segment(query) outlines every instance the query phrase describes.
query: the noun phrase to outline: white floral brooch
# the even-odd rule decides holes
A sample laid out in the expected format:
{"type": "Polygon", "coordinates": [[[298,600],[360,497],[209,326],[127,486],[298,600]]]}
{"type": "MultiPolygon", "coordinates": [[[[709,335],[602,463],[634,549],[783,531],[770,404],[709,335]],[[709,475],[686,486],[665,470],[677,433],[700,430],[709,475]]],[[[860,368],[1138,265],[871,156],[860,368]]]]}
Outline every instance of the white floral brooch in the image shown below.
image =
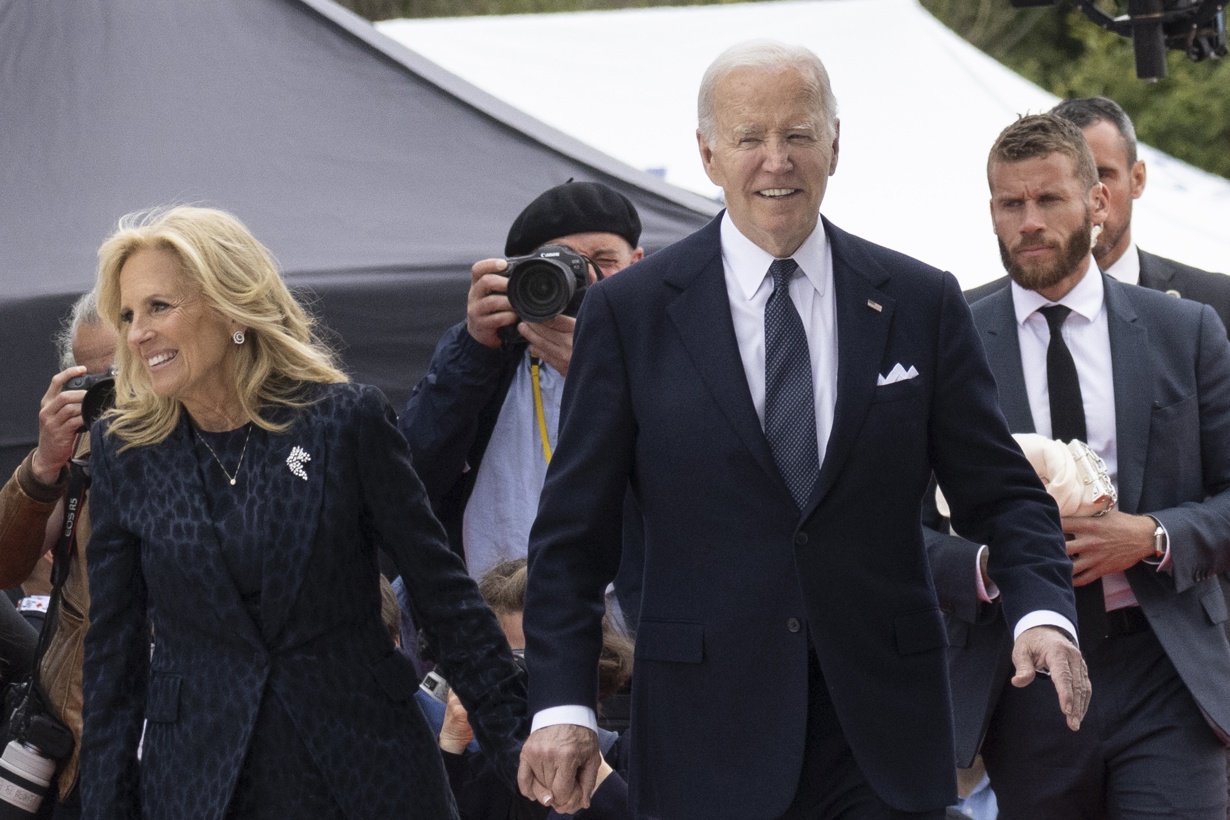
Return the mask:
{"type": "Polygon", "coordinates": [[[304,467],[305,463],[311,460],[311,456],[301,446],[294,446],[287,458],[287,464],[291,472],[295,475],[306,481],[308,476],[304,467]]]}

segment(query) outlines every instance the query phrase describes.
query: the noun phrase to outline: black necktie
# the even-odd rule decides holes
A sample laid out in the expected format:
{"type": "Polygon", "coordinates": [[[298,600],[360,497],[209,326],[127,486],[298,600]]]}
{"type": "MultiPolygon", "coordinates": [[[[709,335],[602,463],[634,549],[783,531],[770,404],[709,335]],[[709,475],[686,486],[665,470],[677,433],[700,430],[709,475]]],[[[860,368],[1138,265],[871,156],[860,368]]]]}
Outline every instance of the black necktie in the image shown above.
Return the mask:
{"type": "Polygon", "coordinates": [[[769,270],[775,285],[765,307],[766,380],[765,387],[765,433],[775,460],[796,505],[802,510],[815,486],[819,471],[813,383],[806,335],[802,322],[789,293],[789,284],[798,266],[794,259],[775,259],[769,270]]]}
{"type": "Polygon", "coordinates": [[[1074,360],[1060,330],[1072,310],[1062,304],[1039,308],[1048,323],[1050,331],[1050,340],[1047,351],[1047,371],[1052,433],[1054,439],[1066,442],[1077,439],[1087,443],[1086,423],[1080,385],[1074,360]]]}
{"type": "MultiPolygon", "coordinates": [[[[1087,443],[1087,431],[1080,385],[1073,357],[1060,331],[1071,310],[1061,304],[1040,308],[1049,326],[1050,336],[1047,352],[1047,376],[1053,438],[1066,442],[1077,439],[1087,443]]],[[[1107,624],[1102,584],[1100,579],[1090,584],[1075,588],[1076,603],[1082,649],[1087,653],[1105,636],[1107,624]]]]}

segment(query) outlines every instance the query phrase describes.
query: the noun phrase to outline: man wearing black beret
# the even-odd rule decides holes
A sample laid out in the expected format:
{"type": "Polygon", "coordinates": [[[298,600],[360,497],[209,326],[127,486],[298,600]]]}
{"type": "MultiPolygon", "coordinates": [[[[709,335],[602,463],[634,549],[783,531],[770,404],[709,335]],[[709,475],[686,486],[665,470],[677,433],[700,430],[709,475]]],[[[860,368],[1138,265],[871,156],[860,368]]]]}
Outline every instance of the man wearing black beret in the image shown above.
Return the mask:
{"type": "MultiPolygon", "coordinates": [[[[571,356],[574,318],[565,314],[543,323],[521,322],[507,299],[506,259],[486,259],[473,264],[465,321],[451,328],[439,342],[426,377],[417,385],[398,423],[413,449],[416,470],[426,486],[433,509],[444,525],[454,550],[462,554],[475,579],[500,560],[526,557],[529,532],[556,437],[560,399],[571,356]],[[515,342],[505,330],[513,325],[518,333],[515,342]]],[[[617,273],[642,258],[640,220],[632,203],[623,194],[597,182],[569,182],[549,189],[532,201],[512,223],[505,247],[506,257],[525,256],[548,244],[563,245],[592,261],[590,281],[617,273]]]]}

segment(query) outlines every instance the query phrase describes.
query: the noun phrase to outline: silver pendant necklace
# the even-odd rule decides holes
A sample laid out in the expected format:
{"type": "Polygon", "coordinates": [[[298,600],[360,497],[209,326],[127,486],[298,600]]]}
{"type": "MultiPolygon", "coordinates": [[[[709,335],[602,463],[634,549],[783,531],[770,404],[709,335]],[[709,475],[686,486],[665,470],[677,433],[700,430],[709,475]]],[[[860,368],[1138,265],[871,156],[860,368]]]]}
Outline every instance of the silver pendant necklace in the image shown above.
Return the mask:
{"type": "Polygon", "coordinates": [[[196,437],[204,444],[228,479],[231,486],[235,486],[246,451],[247,446],[250,438],[252,427],[252,421],[247,424],[247,432],[241,454],[233,475],[228,471],[223,463],[216,453],[203,436],[196,437]]]}

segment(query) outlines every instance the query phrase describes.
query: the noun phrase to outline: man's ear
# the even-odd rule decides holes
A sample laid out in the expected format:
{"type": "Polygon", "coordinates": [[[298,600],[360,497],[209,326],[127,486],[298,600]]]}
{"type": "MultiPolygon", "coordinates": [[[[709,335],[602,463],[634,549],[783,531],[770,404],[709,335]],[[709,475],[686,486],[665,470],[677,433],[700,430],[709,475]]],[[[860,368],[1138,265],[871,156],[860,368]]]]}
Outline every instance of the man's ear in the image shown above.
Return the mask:
{"type": "Polygon", "coordinates": [[[643,259],[645,255],[643,248],[638,246],[631,254],[631,258],[633,263],[637,262],[643,259]]]}
{"type": "Polygon", "coordinates": [[[839,155],[840,119],[834,121],[834,136],[832,146],[832,154],[830,163],[829,176],[834,175],[837,168],[839,155]]]}
{"type": "Polygon", "coordinates": [[[1144,160],[1137,160],[1133,165],[1130,170],[1131,193],[1132,199],[1137,199],[1143,194],[1146,183],[1146,168],[1144,160]]]}
{"type": "Polygon", "coordinates": [[[1104,224],[1109,215],[1109,194],[1106,185],[1100,181],[1090,188],[1089,197],[1090,216],[1093,223],[1099,225],[1104,224]]]}
{"type": "Polygon", "coordinates": [[[722,183],[715,176],[713,165],[713,150],[705,138],[698,129],[696,133],[696,137],[703,166],[708,177],[716,185],[721,187],[722,183]]]}

